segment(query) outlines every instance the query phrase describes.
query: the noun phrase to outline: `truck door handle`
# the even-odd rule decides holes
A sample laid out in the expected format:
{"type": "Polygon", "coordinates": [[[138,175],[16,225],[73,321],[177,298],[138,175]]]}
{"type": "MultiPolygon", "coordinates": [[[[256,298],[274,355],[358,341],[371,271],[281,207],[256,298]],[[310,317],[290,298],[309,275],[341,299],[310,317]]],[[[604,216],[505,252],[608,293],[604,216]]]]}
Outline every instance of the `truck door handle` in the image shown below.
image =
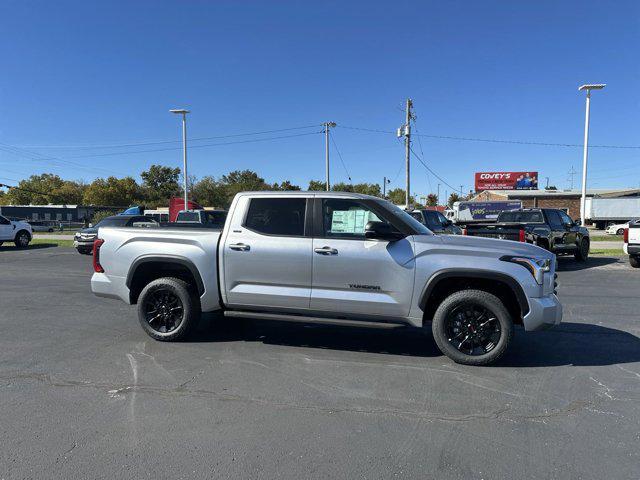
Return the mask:
{"type": "Polygon", "coordinates": [[[319,248],[315,248],[313,252],[324,255],[336,255],[338,254],[338,250],[334,248],[332,248],[328,246],[326,246],[319,248]]]}
{"type": "Polygon", "coordinates": [[[242,243],[237,243],[235,244],[230,244],[229,247],[231,250],[240,251],[248,251],[250,250],[250,246],[242,243]]]}

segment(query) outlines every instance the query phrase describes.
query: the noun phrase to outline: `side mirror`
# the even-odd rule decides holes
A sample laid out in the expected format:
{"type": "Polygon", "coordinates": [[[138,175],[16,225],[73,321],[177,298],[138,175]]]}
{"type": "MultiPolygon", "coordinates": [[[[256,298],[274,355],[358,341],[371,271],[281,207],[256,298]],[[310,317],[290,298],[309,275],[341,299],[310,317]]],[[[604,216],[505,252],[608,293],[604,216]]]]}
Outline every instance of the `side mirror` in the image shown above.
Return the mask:
{"type": "Polygon", "coordinates": [[[384,222],[376,221],[371,221],[366,224],[364,234],[366,239],[376,239],[392,241],[398,240],[405,237],[401,233],[394,231],[390,225],[384,222]]]}

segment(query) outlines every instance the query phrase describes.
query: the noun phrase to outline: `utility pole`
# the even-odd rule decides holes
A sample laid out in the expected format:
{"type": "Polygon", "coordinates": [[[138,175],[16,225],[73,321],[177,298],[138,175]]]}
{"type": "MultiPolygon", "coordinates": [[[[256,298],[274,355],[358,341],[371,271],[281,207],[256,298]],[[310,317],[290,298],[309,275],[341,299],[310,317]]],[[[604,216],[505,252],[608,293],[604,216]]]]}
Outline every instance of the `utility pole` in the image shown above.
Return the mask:
{"type": "Polygon", "coordinates": [[[571,168],[568,174],[570,178],[570,189],[573,190],[574,184],[574,177],[577,172],[575,170],[573,166],[571,166],[571,168]]]}
{"type": "Polygon", "coordinates": [[[330,175],[329,152],[329,128],[332,128],[336,126],[336,122],[326,122],[322,124],[324,126],[325,140],[326,165],[326,191],[330,191],[330,175]]]}
{"type": "Polygon", "coordinates": [[[391,183],[389,179],[386,178],[388,177],[383,177],[383,198],[386,199],[386,187],[388,183],[391,183]]]}
{"type": "Polygon", "coordinates": [[[545,177],[546,181],[546,183],[545,190],[548,190],[549,184],[549,177],[545,177]]]}
{"type": "Polygon", "coordinates": [[[436,204],[437,206],[440,202],[440,188],[441,184],[439,183],[438,182],[437,189],[437,200],[436,204]]]}
{"type": "Polygon", "coordinates": [[[460,185],[460,195],[462,198],[463,194],[463,185],[460,185]]]}
{"type": "Polygon", "coordinates": [[[412,112],[413,104],[411,99],[406,99],[406,113],[405,124],[397,130],[397,136],[400,137],[405,136],[406,174],[405,197],[405,208],[410,209],[410,162],[411,146],[410,142],[411,132],[411,121],[415,118],[412,112]]]}

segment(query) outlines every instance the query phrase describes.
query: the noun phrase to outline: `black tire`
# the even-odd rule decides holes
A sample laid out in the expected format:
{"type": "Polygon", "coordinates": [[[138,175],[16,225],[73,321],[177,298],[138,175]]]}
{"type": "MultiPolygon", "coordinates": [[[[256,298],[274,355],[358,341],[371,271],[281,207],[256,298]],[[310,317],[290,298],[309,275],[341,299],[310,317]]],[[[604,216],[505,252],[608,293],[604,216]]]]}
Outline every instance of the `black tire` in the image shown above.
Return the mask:
{"type": "Polygon", "coordinates": [[[640,257],[635,255],[633,256],[629,256],[629,261],[630,265],[634,268],[640,268],[640,257]]]}
{"type": "Polygon", "coordinates": [[[440,351],[456,363],[478,366],[488,365],[497,361],[507,349],[513,335],[513,320],[501,300],[494,295],[480,290],[461,290],[450,295],[439,305],[433,317],[432,326],[433,337],[440,351]],[[460,323],[468,321],[466,315],[470,311],[485,311],[481,316],[469,321],[481,322],[475,324],[474,329],[468,328],[460,323]],[[460,335],[466,334],[466,338],[456,348],[454,341],[456,331],[460,335]],[[468,350],[471,346],[471,353],[460,350],[469,336],[469,330],[473,337],[463,350],[468,350]],[[492,328],[479,330],[485,324],[492,328]],[[489,340],[486,345],[475,345],[483,342],[489,340]],[[483,322],[482,318],[491,317],[483,322]]]}
{"type": "Polygon", "coordinates": [[[581,262],[585,262],[588,258],[589,251],[590,247],[590,243],[588,239],[583,238],[580,243],[578,250],[575,252],[574,257],[577,261],[581,262]]]}
{"type": "Polygon", "coordinates": [[[50,233],[52,233],[54,231],[53,228],[49,228],[48,231],[50,233]]]}
{"type": "Polygon", "coordinates": [[[616,231],[616,235],[622,235],[624,234],[624,230],[625,229],[621,228],[616,231]]]}
{"type": "Polygon", "coordinates": [[[14,240],[14,244],[15,244],[17,248],[26,248],[30,242],[31,241],[31,237],[27,231],[25,230],[20,230],[16,235],[14,240]]]}
{"type": "Polygon", "coordinates": [[[170,277],[165,277],[154,280],[145,286],[138,299],[138,317],[143,330],[151,337],[160,341],[177,341],[185,337],[196,327],[201,314],[199,298],[189,284],[182,280],[170,277]]]}

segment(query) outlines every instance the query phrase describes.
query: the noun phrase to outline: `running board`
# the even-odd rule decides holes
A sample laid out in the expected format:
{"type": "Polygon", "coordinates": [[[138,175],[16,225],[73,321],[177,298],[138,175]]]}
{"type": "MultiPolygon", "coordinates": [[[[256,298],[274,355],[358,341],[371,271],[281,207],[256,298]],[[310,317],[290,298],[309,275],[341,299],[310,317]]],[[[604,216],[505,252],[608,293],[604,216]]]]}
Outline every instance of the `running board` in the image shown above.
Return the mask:
{"type": "Polygon", "coordinates": [[[256,319],[305,323],[346,326],[361,327],[390,329],[408,326],[404,323],[394,323],[365,321],[345,319],[308,316],[288,314],[282,314],[248,311],[224,310],[224,316],[228,317],[239,318],[256,319]]]}

